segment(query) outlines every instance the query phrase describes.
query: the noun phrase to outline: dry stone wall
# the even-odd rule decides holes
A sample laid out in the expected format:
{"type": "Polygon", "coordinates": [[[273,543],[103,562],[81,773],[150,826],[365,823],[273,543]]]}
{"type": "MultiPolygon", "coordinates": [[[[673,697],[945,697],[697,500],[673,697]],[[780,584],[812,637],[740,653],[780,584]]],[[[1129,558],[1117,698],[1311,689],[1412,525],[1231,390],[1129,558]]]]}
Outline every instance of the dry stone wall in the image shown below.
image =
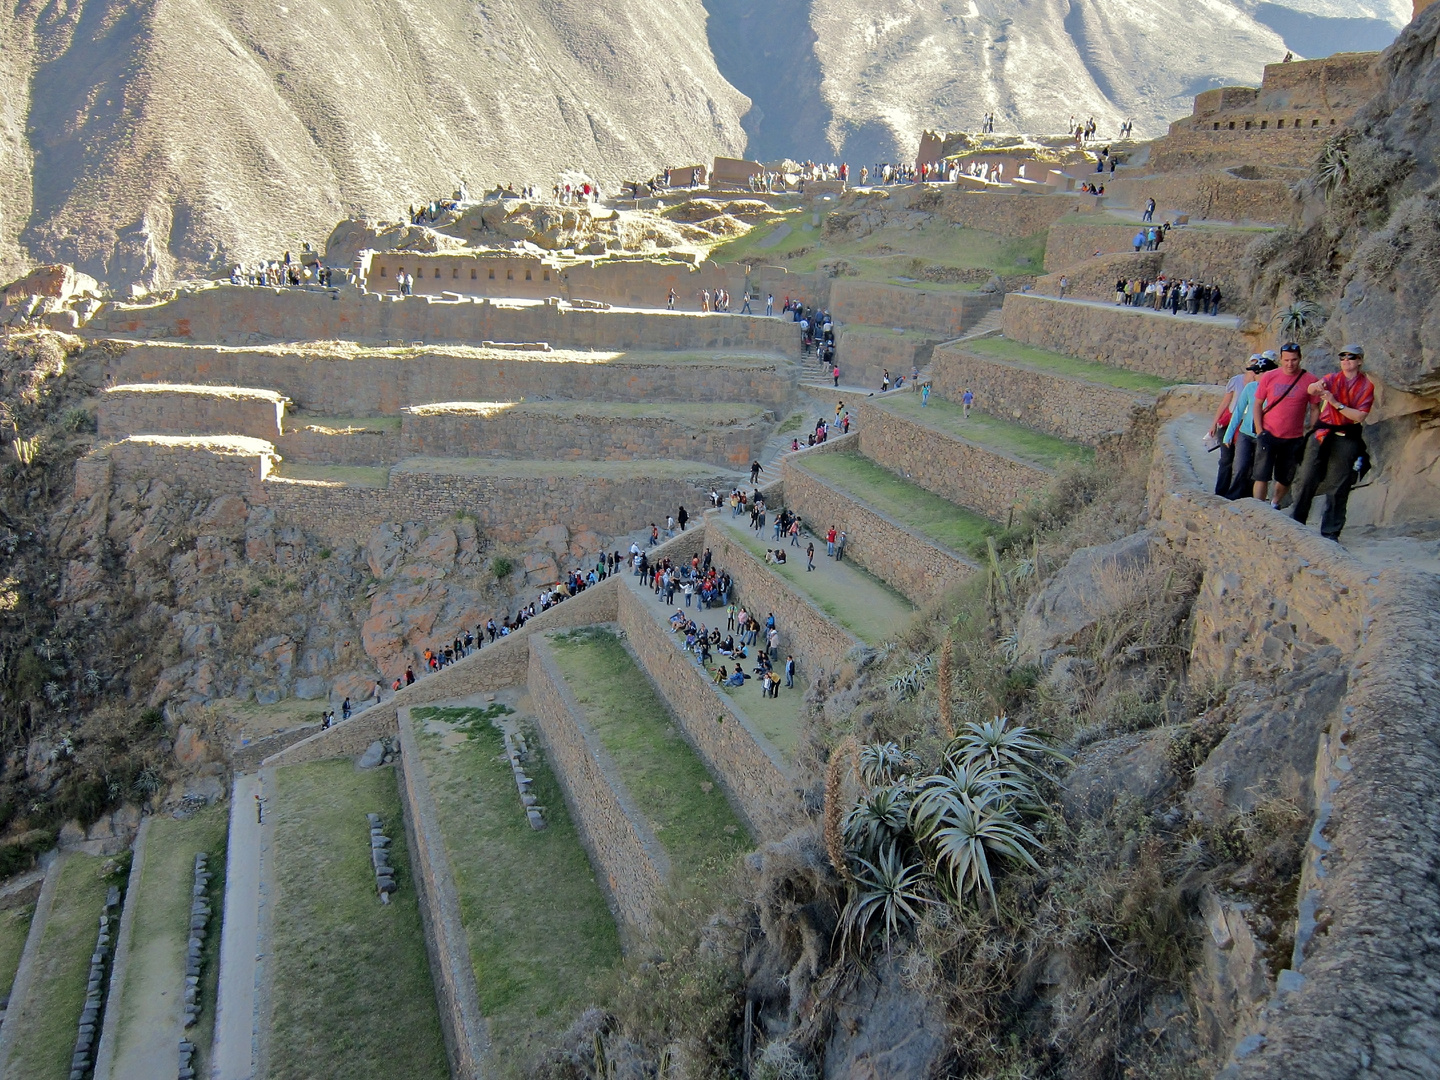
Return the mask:
{"type": "Polygon", "coordinates": [[[733,579],[735,601],[763,623],[768,614],[774,614],[780,634],[781,655],[794,652],[797,662],[798,674],[807,685],[823,673],[837,671],[848,652],[860,644],[859,640],[844,630],[767,568],[766,564],[734,540],[727,527],[708,521],[705,528],[705,543],[711,549],[715,565],[729,570],[733,579]]]}
{"type": "Polygon", "coordinates": [[[841,379],[847,384],[879,388],[885,371],[889,371],[892,381],[901,374],[909,378],[912,371],[922,368],[928,363],[938,337],[918,337],[911,334],[896,334],[892,328],[883,330],[854,325],[840,328],[837,334],[835,364],[841,368],[841,379]]]}
{"type": "Polygon", "coordinates": [[[412,343],[546,342],[556,348],[605,349],[636,348],[667,350],[734,348],[790,355],[799,347],[799,326],[782,319],[723,314],[583,310],[548,302],[536,304],[497,304],[488,299],[382,296],[350,287],[337,289],[248,287],[220,284],[179,292],[173,299],[150,305],[108,304],[88,325],[89,334],[241,344],[270,341],[325,340],[412,343]]]}
{"type": "Polygon", "coordinates": [[[542,635],[530,637],[528,686],[551,766],[559,780],[569,808],[612,907],[620,920],[636,930],[648,926],[670,870],[669,859],[623,784],[614,762],[586,721],[582,710],[563,678],[542,635]]]}
{"type": "Polygon", "coordinates": [[[1157,201],[1156,217],[1160,220],[1173,220],[1184,213],[1194,220],[1209,220],[1223,222],[1244,222],[1283,226],[1292,224],[1298,219],[1298,206],[1291,191],[1291,184],[1296,177],[1264,177],[1246,179],[1224,170],[1167,173],[1141,177],[1119,177],[1107,183],[1107,200],[1112,204],[1139,209],[1149,197],[1157,201]]]}
{"type": "Polygon", "coordinates": [[[1251,353],[1267,347],[1257,335],[1251,335],[1202,315],[1192,316],[1147,312],[1121,307],[1066,303],[1030,294],[1007,294],[1004,306],[1004,333],[1011,339],[1045,349],[1182,382],[1224,383],[1251,353]]]}
{"type": "Polygon", "coordinates": [[[316,416],[353,417],[396,415],[406,406],[449,401],[511,401],[545,399],[634,402],[754,402],[778,412],[788,408],[796,380],[789,364],[778,354],[771,363],[751,359],[735,362],[720,353],[713,362],[633,363],[608,358],[496,350],[449,352],[440,348],[346,355],[290,347],[242,348],[135,343],[108,360],[104,372],[118,382],[193,382],[262,387],[280,392],[305,411],[316,416]]]}
{"type": "Polygon", "coordinates": [[[947,400],[958,403],[968,387],[987,411],[1063,439],[1096,447],[1133,427],[1139,411],[1153,405],[1155,398],[1091,381],[1066,376],[968,351],[962,343],[936,349],[929,372],[935,394],[947,400]]]}
{"type": "Polygon", "coordinates": [[[999,294],[950,290],[928,290],[838,278],[831,286],[831,313],[838,323],[892,328],[897,327],[934,333],[944,339],[957,337],[978,322],[1002,301],[999,294]]]}
{"type": "Polygon", "coordinates": [[[1086,200],[1072,195],[1049,195],[1038,193],[1021,193],[960,190],[947,191],[940,199],[937,211],[949,223],[1009,237],[1027,237],[1045,230],[1063,215],[1086,209],[1086,200]]]}
{"type": "Polygon", "coordinates": [[[458,403],[446,411],[407,410],[402,420],[401,451],[404,456],[487,457],[582,461],[660,458],[701,461],[732,469],[746,469],[762,450],[771,426],[755,417],[729,425],[711,424],[672,415],[630,415],[589,410],[558,411],[520,406],[482,413],[458,403]]]}
{"type": "Polygon", "coordinates": [[[399,430],[365,428],[347,425],[332,426],[322,423],[310,424],[292,419],[291,427],[275,444],[283,461],[295,464],[380,466],[391,466],[401,458],[399,430]]]}
{"type": "Polygon", "coordinates": [[[1294,949],[1276,992],[1218,1075],[1226,1080],[1288,1080],[1293,1076],[1426,1075],[1440,1054],[1440,1037],[1430,1019],[1440,1012],[1440,971],[1428,943],[1440,935],[1440,917],[1432,887],[1440,844],[1440,821],[1433,812],[1440,773],[1440,713],[1435,671],[1440,670],[1440,589],[1434,576],[1400,567],[1369,569],[1341,548],[1254,501],[1224,502],[1203,489],[1174,426],[1164,427],[1158,437],[1149,488],[1151,518],[1173,547],[1206,569],[1196,612],[1195,672],[1229,677],[1288,667],[1310,650],[1333,644],[1350,660],[1341,708],[1322,733],[1314,772],[1315,822],[1305,849],[1294,949]]]}
{"type": "Polygon", "coordinates": [[[1050,471],[983,446],[965,441],[895,414],[878,403],[866,400],[856,403],[861,452],[870,459],[931,492],[1002,523],[1012,511],[1049,483],[1053,475],[1050,471]]]}
{"type": "Polygon", "coordinates": [[[832,525],[847,533],[845,555],[919,605],[940,595],[976,568],[970,560],[884,513],[861,502],[804,467],[805,453],[788,456],[783,465],[785,505],[822,532],[832,525]]]}
{"type": "Polygon", "coordinates": [[[153,386],[140,389],[126,385],[114,386],[99,396],[96,413],[98,433],[103,439],[122,439],[132,434],[237,435],[273,441],[280,437],[284,426],[285,400],[280,394],[266,390],[172,384],[162,387],[153,386]]]}
{"type": "MultiPolygon", "coordinates": [[[[1170,230],[1158,253],[1163,257],[1165,274],[1174,277],[1219,280],[1223,290],[1235,280],[1243,253],[1261,233],[1251,230],[1183,226],[1170,230]]],[[[1048,273],[1059,273],[1082,265],[1098,253],[1105,255],[1134,252],[1133,238],[1142,226],[1136,223],[1117,225],[1089,225],[1065,222],[1053,226],[1048,237],[1044,267],[1048,273]]],[[[1157,222],[1166,220],[1157,213],[1157,222]]]]}
{"type": "MultiPolygon", "coordinates": [[[[726,789],[731,804],[757,840],[776,841],[806,822],[793,772],[772,744],[715,688],[690,655],[683,652],[636,593],[632,578],[618,582],[619,625],[626,635],[626,643],[671,710],[693,748],[726,789]]],[[[698,529],[694,534],[697,541],[705,535],[698,529]]],[[[786,617],[777,611],[777,621],[786,617]]]]}

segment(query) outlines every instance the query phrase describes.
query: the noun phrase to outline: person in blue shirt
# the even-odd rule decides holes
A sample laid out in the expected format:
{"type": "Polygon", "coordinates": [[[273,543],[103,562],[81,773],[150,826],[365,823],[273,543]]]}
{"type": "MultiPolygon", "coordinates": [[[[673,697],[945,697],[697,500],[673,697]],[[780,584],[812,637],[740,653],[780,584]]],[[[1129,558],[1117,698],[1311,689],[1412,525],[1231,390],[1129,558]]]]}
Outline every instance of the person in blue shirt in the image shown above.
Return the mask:
{"type": "Polygon", "coordinates": [[[1223,495],[1232,502],[1252,494],[1251,471],[1256,449],[1256,434],[1254,426],[1253,410],[1258,379],[1261,375],[1278,367],[1278,363],[1267,354],[1263,354],[1246,367],[1247,382],[1239,392],[1222,442],[1227,446],[1233,446],[1230,489],[1223,495]]]}

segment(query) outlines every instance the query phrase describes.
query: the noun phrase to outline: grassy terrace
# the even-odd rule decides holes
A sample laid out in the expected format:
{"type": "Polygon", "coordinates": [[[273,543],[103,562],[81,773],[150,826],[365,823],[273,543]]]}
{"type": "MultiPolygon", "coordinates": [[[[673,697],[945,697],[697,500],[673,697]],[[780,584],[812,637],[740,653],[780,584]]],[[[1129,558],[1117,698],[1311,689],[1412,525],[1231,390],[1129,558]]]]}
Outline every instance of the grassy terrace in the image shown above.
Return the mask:
{"type": "Polygon", "coordinates": [[[978,339],[964,343],[962,347],[967,352],[1056,374],[1108,385],[1124,390],[1153,395],[1172,385],[1171,381],[1155,376],[1134,372],[1041,349],[1004,338],[993,337],[978,339]]]}
{"type": "Polygon", "coordinates": [[[706,875],[718,863],[750,847],[748,835],[732,811],[722,791],[677,728],[660,698],[613,632],[595,627],[554,636],[551,640],[556,662],[593,730],[615,763],[621,780],[670,857],[675,882],[692,882],[706,875]]]}
{"type": "Polygon", "coordinates": [[[526,765],[534,793],[545,810],[547,827],[539,832],[529,828],[504,751],[503,738],[486,709],[416,708],[410,712],[455,881],[483,1012],[489,1022],[494,1064],[505,1077],[523,1077],[531,1055],[547,1046],[592,999],[591,989],[598,976],[613,969],[621,959],[618,933],[553,774],[543,756],[532,728],[527,741],[532,753],[526,765]]]}
{"type": "Polygon", "coordinates": [[[497,359],[518,363],[652,364],[663,366],[712,365],[745,368],[774,368],[785,359],[775,354],[754,350],[700,349],[684,351],[555,349],[548,351],[494,348],[453,344],[429,344],[421,346],[381,346],[342,340],[312,340],[253,346],[193,345],[181,342],[147,340],[142,343],[147,350],[204,350],[208,355],[250,357],[258,356],[297,357],[320,360],[373,359],[420,360],[432,358],[497,359]]]}
{"type": "Polygon", "coordinates": [[[395,473],[407,472],[506,478],[592,477],[620,480],[647,477],[666,479],[702,479],[707,481],[727,471],[720,467],[702,462],[660,459],[601,461],[564,461],[475,458],[444,458],[412,457],[399,462],[394,468],[395,473]]]}
{"type": "Polygon", "coordinates": [[[967,420],[960,406],[932,395],[928,406],[922,406],[920,394],[900,393],[876,399],[878,405],[906,418],[933,428],[944,434],[984,445],[1045,468],[1057,469],[1070,464],[1092,462],[1095,456],[1092,448],[1065,441],[975,409],[967,420]]]}
{"type": "Polygon", "coordinates": [[[196,1059],[197,1074],[208,1068],[214,1024],[223,905],[228,806],[221,804],[204,809],[183,822],[166,815],[151,819],[137,892],[129,958],[123,986],[110,1007],[119,1009],[114,1069],[115,1076],[142,1076],[173,1064],[183,1016],[181,995],[185,982],[185,955],[189,931],[195,853],[203,851],[209,854],[211,919],[207,930],[201,992],[202,1011],[198,1023],[185,1035],[200,1048],[196,1059]]]}
{"type": "Polygon", "coordinates": [[[272,475],[283,480],[312,481],[347,485],[357,487],[384,488],[389,486],[389,469],[381,467],[342,465],[311,465],[282,462],[272,475]]]}
{"type": "Polygon", "coordinates": [[[0,911],[0,995],[7,999],[11,992],[36,906],[32,902],[0,911]]]}
{"type": "Polygon", "coordinates": [[[814,272],[823,259],[844,257],[864,280],[910,285],[920,289],[974,290],[981,283],[943,283],[916,279],[925,266],[985,270],[1007,276],[1036,273],[1043,263],[1047,231],[1023,238],[1009,238],[974,229],[957,227],[937,218],[916,229],[885,228],[859,239],[850,239],[843,234],[827,237],[821,228],[808,228],[811,208],[779,209],[762,219],[747,234],[713,247],[708,257],[717,261],[757,261],[784,266],[796,273],[814,272]],[[793,230],[770,249],[760,245],[785,223],[793,230]]]}
{"type": "Polygon", "coordinates": [[[273,813],[276,891],[273,944],[273,1011],[269,1075],[272,1080],[346,1080],[359,1076],[383,1076],[400,1080],[444,1080],[449,1074],[406,845],[394,772],[389,768],[361,772],[347,759],[278,769],[273,813]],[[367,812],[379,812],[392,839],[391,854],[399,889],[388,906],[378,900],[369,847],[367,812]]]}
{"type": "MultiPolygon", "coordinates": [[[[838,623],[869,644],[877,644],[897,635],[909,621],[916,609],[905,597],[848,560],[838,563],[826,556],[823,537],[804,536],[801,548],[791,548],[786,540],[787,562],[783,565],[770,565],[765,568],[778,575],[838,623]],[[806,571],[803,547],[813,541],[816,545],[815,571],[806,571]]],[[[731,538],[763,562],[767,546],[774,547],[769,523],[764,538],[758,537],[748,529],[748,519],[721,515],[718,519],[729,527],[731,538]]],[[[782,624],[780,628],[783,652],[786,630],[782,624]]],[[[824,528],[822,523],[811,522],[809,528],[824,528]]]]}
{"type": "Polygon", "coordinates": [[[115,860],[77,854],[65,855],[51,910],[40,945],[30,991],[18,1016],[7,1016],[6,1025],[16,1024],[15,1041],[6,1073],[6,1080],[67,1080],[86,990],[90,959],[96,944],[99,919],[109,885],[123,883],[123,877],[106,878],[105,865],[115,860]]]}
{"type": "Polygon", "coordinates": [[[963,552],[999,528],[988,519],[954,504],[900,477],[856,452],[809,454],[801,462],[804,468],[840,488],[858,500],[910,526],[931,539],[956,551],[963,552]]]}
{"type": "Polygon", "coordinates": [[[548,416],[563,420],[571,417],[626,418],[661,417],[685,421],[697,425],[725,426],[758,419],[767,411],[763,406],[740,403],[645,403],[571,401],[473,403],[453,402],[415,407],[414,411],[422,415],[475,414],[471,406],[488,406],[486,413],[491,416],[502,416],[509,412],[548,416]]]}

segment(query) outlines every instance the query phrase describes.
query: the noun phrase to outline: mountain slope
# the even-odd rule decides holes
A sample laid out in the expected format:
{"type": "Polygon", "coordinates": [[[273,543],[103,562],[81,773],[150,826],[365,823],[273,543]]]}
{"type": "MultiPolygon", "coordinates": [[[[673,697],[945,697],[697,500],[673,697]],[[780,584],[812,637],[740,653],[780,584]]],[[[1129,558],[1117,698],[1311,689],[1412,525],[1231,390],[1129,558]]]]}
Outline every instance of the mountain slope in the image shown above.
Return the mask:
{"type": "MultiPolygon", "coordinates": [[[[657,6],[634,0],[613,0],[602,7],[582,0],[426,0],[323,0],[305,5],[234,0],[54,0],[17,7],[8,32],[25,61],[33,207],[17,207],[0,220],[0,244],[18,239],[34,259],[70,261],[105,281],[162,280],[191,268],[271,255],[326,234],[337,218],[355,214],[398,214],[408,204],[449,194],[463,177],[476,189],[499,182],[549,184],[567,167],[615,177],[649,175],[660,162],[694,160],[743,148],[739,117],[748,104],[718,73],[704,40],[704,10],[693,0],[657,6]]],[[[24,152],[7,143],[6,179],[24,173],[24,152]]],[[[7,105],[23,81],[12,76],[3,83],[7,105]]]]}

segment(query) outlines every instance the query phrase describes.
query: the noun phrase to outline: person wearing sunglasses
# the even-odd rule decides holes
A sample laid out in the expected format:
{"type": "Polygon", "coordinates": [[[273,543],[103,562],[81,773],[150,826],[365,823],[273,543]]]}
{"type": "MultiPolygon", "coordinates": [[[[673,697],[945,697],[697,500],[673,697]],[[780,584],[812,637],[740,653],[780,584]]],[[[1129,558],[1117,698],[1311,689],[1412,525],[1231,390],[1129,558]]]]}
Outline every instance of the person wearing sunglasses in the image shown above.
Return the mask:
{"type": "Polygon", "coordinates": [[[1367,452],[1362,433],[1363,422],[1373,406],[1375,392],[1373,384],[1363,371],[1364,348],[1351,343],[1339,353],[1341,371],[1326,376],[1307,387],[1307,394],[1320,403],[1319,419],[1308,438],[1295,496],[1293,514],[1295,521],[1306,523],[1314,495],[1327,494],[1328,502],[1321,519],[1321,534],[1329,539],[1337,541],[1345,523],[1349,494],[1360,475],[1367,452]]]}

